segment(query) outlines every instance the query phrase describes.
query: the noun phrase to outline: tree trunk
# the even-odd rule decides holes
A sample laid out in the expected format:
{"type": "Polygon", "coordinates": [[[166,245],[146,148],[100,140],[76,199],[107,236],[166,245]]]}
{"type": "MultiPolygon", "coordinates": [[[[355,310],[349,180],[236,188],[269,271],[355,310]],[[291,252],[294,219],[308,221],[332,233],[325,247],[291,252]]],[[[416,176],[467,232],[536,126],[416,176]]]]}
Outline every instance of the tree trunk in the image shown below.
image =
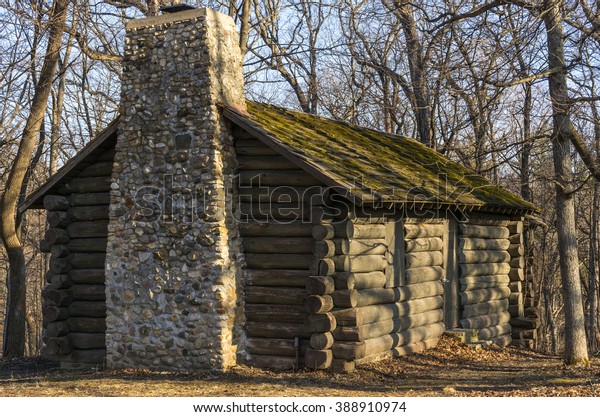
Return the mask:
{"type": "Polygon", "coordinates": [[[560,256],[560,267],[565,316],[565,348],[564,359],[567,364],[589,365],[585,328],[585,321],[579,272],[575,214],[572,186],[572,163],[570,149],[573,128],[570,118],[570,103],[566,78],[566,68],[564,62],[564,35],[562,23],[560,0],[546,0],[546,13],[543,18],[547,34],[547,44],[550,68],[559,69],[548,76],[553,115],[553,156],[556,179],[556,202],[558,249],[560,256]]]}
{"type": "Polygon", "coordinates": [[[69,0],[56,0],[49,19],[49,37],[47,49],[44,61],[31,105],[30,113],[25,126],[19,148],[8,177],[5,190],[0,204],[2,236],[9,260],[8,293],[3,352],[5,357],[18,357],[24,355],[25,345],[25,272],[25,258],[16,220],[17,216],[17,207],[27,169],[31,161],[32,154],[40,129],[47,106],[56,67],[59,57],[62,35],[64,31],[69,0]]]}
{"type": "Polygon", "coordinates": [[[433,141],[431,104],[429,87],[427,83],[427,68],[422,43],[420,39],[417,27],[417,23],[413,14],[412,3],[406,0],[398,0],[388,1],[384,0],[383,3],[387,8],[397,16],[402,26],[403,32],[405,38],[412,92],[412,106],[416,121],[419,141],[429,147],[433,147],[433,141]]]}
{"type": "Polygon", "coordinates": [[[591,209],[590,235],[589,250],[589,269],[588,300],[589,309],[588,316],[588,334],[589,352],[595,353],[596,349],[597,314],[597,283],[598,275],[597,262],[598,234],[598,212],[600,184],[598,181],[594,181],[593,192],[593,203],[591,209]]]}

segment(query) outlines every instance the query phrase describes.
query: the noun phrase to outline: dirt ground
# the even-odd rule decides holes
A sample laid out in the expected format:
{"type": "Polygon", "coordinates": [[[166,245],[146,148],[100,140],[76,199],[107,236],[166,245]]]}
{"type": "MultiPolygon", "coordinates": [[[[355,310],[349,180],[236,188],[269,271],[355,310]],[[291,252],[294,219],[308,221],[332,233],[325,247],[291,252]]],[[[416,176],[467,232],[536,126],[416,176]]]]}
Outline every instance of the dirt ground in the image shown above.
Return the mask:
{"type": "Polygon", "coordinates": [[[126,371],[72,371],[60,370],[50,363],[37,359],[13,361],[0,361],[0,396],[275,396],[517,396],[598,396],[600,392],[600,361],[595,359],[591,368],[565,368],[559,358],[516,348],[481,350],[474,350],[449,339],[443,339],[439,346],[424,353],[384,361],[359,367],[353,374],[336,374],[320,371],[272,372],[241,366],[224,373],[210,372],[177,373],[126,371]]]}

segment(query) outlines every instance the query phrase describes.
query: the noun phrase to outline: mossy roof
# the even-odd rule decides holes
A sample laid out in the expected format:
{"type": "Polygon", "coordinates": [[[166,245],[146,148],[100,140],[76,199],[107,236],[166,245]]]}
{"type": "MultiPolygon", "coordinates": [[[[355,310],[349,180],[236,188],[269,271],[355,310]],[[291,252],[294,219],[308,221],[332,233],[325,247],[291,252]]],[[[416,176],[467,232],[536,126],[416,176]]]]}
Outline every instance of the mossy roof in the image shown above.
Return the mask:
{"type": "Polygon", "coordinates": [[[536,207],[505,189],[493,185],[482,176],[412,139],[366,128],[339,121],[264,104],[248,101],[246,110],[228,107],[225,114],[239,125],[287,154],[327,179],[328,185],[342,187],[365,202],[423,203],[439,205],[468,206],[474,209],[478,208],[515,209],[521,211],[537,211],[536,207]]]}

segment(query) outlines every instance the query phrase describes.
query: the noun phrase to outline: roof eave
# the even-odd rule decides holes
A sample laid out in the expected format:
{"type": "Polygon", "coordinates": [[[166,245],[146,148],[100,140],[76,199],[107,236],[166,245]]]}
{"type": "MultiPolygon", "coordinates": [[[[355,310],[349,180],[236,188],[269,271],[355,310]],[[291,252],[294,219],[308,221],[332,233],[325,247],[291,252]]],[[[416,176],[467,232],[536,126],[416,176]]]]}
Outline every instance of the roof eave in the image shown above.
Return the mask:
{"type": "Polygon", "coordinates": [[[105,143],[116,131],[118,127],[119,118],[117,117],[101,132],[73,157],[43,184],[28,196],[24,203],[19,206],[19,212],[21,213],[29,209],[43,208],[42,200],[45,196],[54,186],[58,184],[70,174],[82,161],[105,143]]]}

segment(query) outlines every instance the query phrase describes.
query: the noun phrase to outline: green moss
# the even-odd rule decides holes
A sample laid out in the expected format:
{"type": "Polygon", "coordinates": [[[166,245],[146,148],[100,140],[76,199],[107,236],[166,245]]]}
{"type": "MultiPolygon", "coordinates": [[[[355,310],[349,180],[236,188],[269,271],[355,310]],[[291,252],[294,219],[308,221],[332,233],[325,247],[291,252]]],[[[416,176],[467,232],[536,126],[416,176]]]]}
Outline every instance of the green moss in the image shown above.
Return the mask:
{"type": "Polygon", "coordinates": [[[324,172],[335,181],[347,184],[356,184],[358,194],[374,194],[383,196],[383,201],[455,204],[474,206],[497,206],[531,210],[537,210],[534,206],[506,190],[492,185],[483,177],[428,148],[415,140],[357,126],[342,122],[254,102],[248,102],[248,114],[244,116],[274,138],[290,152],[309,162],[318,163],[324,172]]]}

